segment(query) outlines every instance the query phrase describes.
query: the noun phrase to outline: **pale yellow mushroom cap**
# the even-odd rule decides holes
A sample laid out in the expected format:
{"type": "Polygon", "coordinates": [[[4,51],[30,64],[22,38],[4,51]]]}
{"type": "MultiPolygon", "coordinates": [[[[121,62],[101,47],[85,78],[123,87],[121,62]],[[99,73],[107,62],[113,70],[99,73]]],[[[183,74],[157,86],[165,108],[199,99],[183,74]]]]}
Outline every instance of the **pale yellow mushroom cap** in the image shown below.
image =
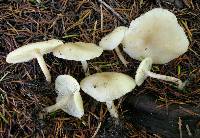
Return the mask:
{"type": "Polygon", "coordinates": [[[36,58],[35,53],[34,51],[36,50],[37,51],[42,55],[52,52],[52,50],[61,44],[63,44],[64,43],[60,40],[56,39],[52,39],[52,40],[45,41],[33,43],[28,44],[21,47],[11,52],[7,55],[6,62],[11,63],[17,63],[26,62],[33,59],[34,58],[36,58]]]}
{"type": "Polygon", "coordinates": [[[81,89],[86,93],[98,101],[102,102],[111,101],[119,98],[134,89],[136,85],[134,79],[127,75],[122,73],[112,72],[103,72],[101,73],[97,73],[89,76],[83,79],[80,83],[81,89]]]}
{"type": "Polygon", "coordinates": [[[79,91],[80,91],[80,86],[76,79],[69,75],[60,75],[56,78],[55,85],[56,92],[58,95],[56,99],[56,104],[48,107],[46,109],[47,112],[51,112],[57,110],[57,109],[61,109],[67,113],[75,117],[81,118],[84,114],[84,111],[82,98],[79,91]]]}
{"type": "Polygon", "coordinates": [[[124,37],[125,31],[129,28],[122,26],[115,28],[113,31],[104,37],[103,37],[99,43],[99,46],[103,48],[105,50],[112,50],[116,48],[122,41],[124,37]]]}
{"type": "Polygon", "coordinates": [[[55,83],[55,89],[58,95],[67,95],[72,94],[77,91],[80,91],[80,86],[76,79],[69,75],[60,75],[56,78],[55,83]]]}
{"type": "Polygon", "coordinates": [[[67,43],[66,43],[60,46],[55,49],[54,49],[53,53],[55,57],[66,59],[68,60],[83,61],[89,60],[100,56],[102,54],[103,50],[100,46],[99,48],[96,44],[90,43],[78,42],[74,43],[71,42],[67,43]]]}
{"type": "Polygon", "coordinates": [[[183,29],[178,23],[176,16],[171,12],[165,9],[160,8],[156,8],[152,10],[151,10],[132,21],[128,30],[126,31],[125,36],[122,43],[124,51],[131,57],[138,60],[142,60],[144,58],[148,57],[152,58],[154,64],[163,64],[168,62],[178,57],[187,51],[189,44],[189,42],[185,33],[183,29]]]}

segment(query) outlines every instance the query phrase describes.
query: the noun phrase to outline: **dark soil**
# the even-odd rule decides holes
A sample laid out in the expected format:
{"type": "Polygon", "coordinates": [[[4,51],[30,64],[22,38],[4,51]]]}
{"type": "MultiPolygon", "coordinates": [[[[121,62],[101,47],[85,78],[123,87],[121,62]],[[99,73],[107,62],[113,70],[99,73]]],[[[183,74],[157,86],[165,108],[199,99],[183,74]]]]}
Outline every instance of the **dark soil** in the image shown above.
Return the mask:
{"type": "MultiPolygon", "coordinates": [[[[198,136],[200,123],[199,113],[200,99],[200,0],[194,0],[105,0],[122,18],[117,17],[110,10],[103,6],[103,30],[101,30],[101,18],[100,3],[96,0],[42,0],[40,4],[35,0],[0,0],[0,105],[0,137],[75,137],[88,138],[92,136],[101,122],[101,125],[96,137],[112,138],[135,137],[179,137],[178,121],[177,118],[181,116],[183,132],[183,136],[187,137],[185,126],[187,123],[193,136],[198,136]],[[190,41],[190,45],[188,51],[178,58],[165,65],[153,65],[154,72],[172,76],[189,81],[188,85],[183,91],[179,91],[173,84],[148,78],[142,86],[137,88],[131,93],[116,102],[121,119],[117,121],[112,119],[106,109],[105,104],[97,102],[87,95],[81,92],[82,97],[84,102],[85,114],[81,120],[73,117],[60,110],[46,116],[42,116],[41,110],[45,107],[55,103],[56,94],[54,90],[54,82],[47,84],[36,60],[19,64],[10,64],[6,63],[5,59],[8,53],[21,46],[28,43],[46,40],[54,38],[60,39],[66,42],[71,42],[81,41],[98,43],[102,37],[110,32],[117,26],[128,26],[131,21],[154,7],[160,7],[167,8],[177,16],[180,24],[184,29],[190,41]],[[176,110],[176,115],[169,119],[168,118],[176,110]],[[181,114],[186,107],[187,115],[181,114]],[[149,98],[145,98],[143,103],[140,98],[146,96],[149,98]],[[95,23],[97,21],[96,31],[94,31],[95,23]],[[175,108],[170,106],[176,104],[175,108]],[[133,101],[140,101],[137,104],[133,101]],[[157,109],[162,106],[162,110],[157,109]],[[167,123],[162,123],[163,119],[167,123]]],[[[89,66],[91,73],[106,71],[114,71],[126,73],[133,77],[140,62],[130,58],[124,53],[125,58],[130,62],[127,68],[120,62],[115,53],[111,51],[106,51],[99,58],[89,61],[89,66]]],[[[79,81],[85,77],[80,62],[62,60],[55,57],[50,53],[44,56],[52,76],[53,81],[59,74],[69,74],[75,77],[79,81]]]]}

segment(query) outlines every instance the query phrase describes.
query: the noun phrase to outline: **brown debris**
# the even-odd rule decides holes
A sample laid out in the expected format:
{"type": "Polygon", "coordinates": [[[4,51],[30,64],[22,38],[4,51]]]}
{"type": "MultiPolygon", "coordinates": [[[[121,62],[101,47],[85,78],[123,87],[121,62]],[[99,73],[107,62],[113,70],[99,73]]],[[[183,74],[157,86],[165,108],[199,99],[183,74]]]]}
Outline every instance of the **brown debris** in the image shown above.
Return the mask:
{"type": "MultiPolygon", "coordinates": [[[[92,136],[95,132],[101,121],[101,129],[97,132],[102,132],[107,126],[107,118],[105,105],[98,103],[86,94],[82,93],[84,104],[85,114],[81,121],[61,111],[58,111],[41,118],[40,114],[43,108],[54,103],[56,96],[53,84],[47,84],[36,60],[20,64],[8,64],[5,60],[7,54],[13,50],[25,44],[54,38],[61,39],[66,42],[72,41],[73,42],[77,41],[92,42],[98,43],[102,37],[110,32],[117,26],[127,26],[134,19],[143,13],[155,7],[159,7],[158,1],[138,0],[103,0],[120,16],[116,16],[113,12],[103,6],[101,14],[100,4],[98,0],[41,0],[41,4],[34,0],[18,0],[10,1],[0,0],[0,114],[0,137],[74,137],[87,138],[92,136]],[[103,25],[101,19],[103,13],[103,25]]],[[[191,42],[190,47],[187,53],[165,65],[154,66],[155,72],[181,78],[189,81],[187,88],[183,91],[179,91],[175,88],[166,82],[162,82],[152,79],[148,79],[142,86],[133,91],[138,94],[143,93],[153,92],[158,96],[168,101],[168,105],[173,102],[177,102],[190,103],[196,105],[200,105],[200,5],[199,0],[183,0],[184,5],[182,9],[177,9],[172,3],[160,3],[162,7],[168,9],[177,15],[179,22],[184,28],[191,42]],[[180,65],[180,74],[177,74],[177,69],[180,65]]],[[[114,71],[126,73],[133,77],[138,66],[139,62],[130,58],[123,53],[126,59],[130,62],[127,68],[123,66],[114,52],[105,51],[99,58],[89,61],[89,66],[91,73],[106,71],[114,71]]],[[[69,74],[80,80],[84,78],[84,74],[81,65],[76,62],[59,59],[50,54],[44,56],[52,76],[52,81],[60,74],[69,74]]],[[[126,129],[124,137],[138,137],[142,138],[151,137],[160,137],[156,134],[150,134],[145,130],[136,129],[132,124],[123,120],[123,127],[126,129]]],[[[98,134],[103,136],[103,133],[98,134]]]]}

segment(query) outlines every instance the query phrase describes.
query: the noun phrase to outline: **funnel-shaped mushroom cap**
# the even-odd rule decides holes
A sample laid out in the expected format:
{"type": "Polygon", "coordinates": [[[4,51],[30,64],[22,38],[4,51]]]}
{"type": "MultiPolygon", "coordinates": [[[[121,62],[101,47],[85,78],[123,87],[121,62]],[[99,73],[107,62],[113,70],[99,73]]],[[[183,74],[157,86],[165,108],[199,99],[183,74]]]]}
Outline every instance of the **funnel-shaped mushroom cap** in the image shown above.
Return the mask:
{"type": "Polygon", "coordinates": [[[101,73],[97,73],[89,76],[83,79],[80,83],[81,89],[86,93],[91,96],[98,101],[102,102],[111,101],[119,98],[134,89],[136,85],[134,79],[129,76],[122,73],[112,72],[105,72],[101,73]]]}
{"type": "Polygon", "coordinates": [[[58,95],[57,99],[56,97],[56,102],[60,102],[59,101],[64,99],[66,103],[67,104],[65,104],[60,108],[64,111],[70,115],[74,116],[75,117],[81,118],[84,114],[83,102],[79,91],[77,91],[72,94],[65,96],[58,95]]]}
{"type": "Polygon", "coordinates": [[[122,41],[124,37],[125,31],[129,28],[122,26],[115,28],[113,31],[104,37],[103,37],[99,43],[99,46],[103,48],[105,50],[112,50],[116,48],[122,41]]]}
{"type": "Polygon", "coordinates": [[[168,62],[176,58],[182,54],[187,51],[189,43],[189,42],[185,33],[184,32],[183,28],[179,25],[177,19],[175,15],[167,10],[160,8],[156,8],[152,10],[139,17],[132,21],[128,30],[126,31],[125,36],[122,43],[123,45],[124,51],[131,57],[135,59],[140,60],[143,58],[149,57],[153,59],[153,63],[159,64],[163,64],[168,62]]]}
{"type": "Polygon", "coordinates": [[[146,72],[151,70],[152,64],[152,59],[150,58],[145,58],[140,64],[136,72],[135,79],[136,84],[139,86],[141,85],[148,76],[147,74],[146,76],[146,72]]]}
{"type": "Polygon", "coordinates": [[[71,43],[66,43],[61,46],[57,47],[53,52],[54,56],[58,57],[59,58],[67,59],[67,60],[84,61],[89,60],[100,56],[102,54],[103,50],[102,48],[92,43],[88,43],[80,42],[73,43],[69,42],[71,43]]]}
{"type": "Polygon", "coordinates": [[[54,39],[46,41],[45,41],[33,43],[28,44],[21,47],[13,51],[7,55],[6,61],[9,63],[17,63],[26,62],[33,59],[33,58],[37,58],[35,56],[35,52],[32,52],[36,50],[40,52],[38,53],[41,53],[41,55],[46,54],[50,52],[52,52],[53,49],[61,44],[62,44],[64,43],[60,40],[54,39]]]}
{"type": "Polygon", "coordinates": [[[55,83],[55,88],[58,95],[68,95],[73,93],[77,91],[80,91],[80,86],[76,79],[69,75],[60,75],[56,78],[55,83]]]}

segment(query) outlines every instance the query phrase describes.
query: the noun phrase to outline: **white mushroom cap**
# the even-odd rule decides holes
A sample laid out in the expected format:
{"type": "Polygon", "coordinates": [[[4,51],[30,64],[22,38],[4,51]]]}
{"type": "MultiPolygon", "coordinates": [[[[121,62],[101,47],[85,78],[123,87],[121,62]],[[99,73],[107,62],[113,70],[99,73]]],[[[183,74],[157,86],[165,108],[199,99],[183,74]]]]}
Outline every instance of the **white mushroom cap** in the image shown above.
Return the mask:
{"type": "Polygon", "coordinates": [[[60,46],[55,49],[54,49],[53,53],[55,57],[66,59],[68,60],[83,61],[89,60],[100,56],[102,54],[103,50],[102,48],[92,43],[88,43],[80,42],[73,43],[69,42],[71,43],[66,43],[60,46]]]}
{"type": "Polygon", "coordinates": [[[56,78],[55,83],[55,88],[58,95],[68,95],[73,93],[77,91],[80,91],[80,86],[76,79],[69,75],[60,75],[56,78]]]}
{"type": "Polygon", "coordinates": [[[176,58],[187,51],[189,43],[189,42],[185,33],[183,29],[178,23],[176,16],[172,13],[165,9],[160,8],[156,8],[144,14],[132,21],[128,30],[126,31],[125,36],[122,43],[124,51],[131,57],[135,59],[140,60],[143,58],[149,57],[153,59],[153,63],[159,64],[163,64],[168,62],[176,58]]]}
{"type": "Polygon", "coordinates": [[[151,70],[152,64],[152,59],[150,58],[145,58],[140,64],[136,72],[135,79],[136,84],[139,86],[141,85],[148,76],[147,74],[146,76],[146,72],[151,70]]]}
{"type": "Polygon", "coordinates": [[[116,48],[122,41],[124,37],[125,31],[129,28],[122,26],[115,28],[113,31],[104,37],[103,37],[99,43],[99,46],[103,48],[105,50],[112,50],[116,48]]]}
{"type": "Polygon", "coordinates": [[[80,90],[80,86],[76,79],[69,75],[61,75],[59,76],[58,76],[55,82],[55,88],[58,95],[56,99],[56,104],[45,108],[47,112],[52,112],[56,110],[61,109],[67,113],[73,116],[80,118],[83,116],[84,112],[83,103],[79,90],[80,90]]]}
{"type": "Polygon", "coordinates": [[[122,41],[124,37],[125,33],[128,29],[128,28],[124,26],[120,26],[120,27],[115,28],[113,31],[104,37],[103,37],[99,43],[99,46],[103,48],[105,50],[111,50],[115,49],[115,51],[117,55],[123,64],[127,67],[128,62],[125,59],[119,49],[118,46],[122,41]]]}
{"type": "Polygon", "coordinates": [[[136,85],[134,79],[129,76],[122,73],[112,72],[103,72],[101,73],[97,73],[89,76],[83,79],[80,83],[81,89],[86,93],[98,101],[103,102],[111,101],[119,98],[134,89],[136,85]]]}
{"type": "Polygon", "coordinates": [[[44,60],[43,55],[44,54],[48,54],[46,53],[52,52],[53,49],[63,43],[61,40],[54,39],[50,40],[41,42],[31,43],[23,46],[13,51],[7,55],[6,61],[9,63],[17,63],[26,62],[33,59],[33,58],[37,58],[37,60],[43,73],[45,76],[47,81],[50,82],[51,82],[51,76],[49,71],[44,60]]]}
{"type": "Polygon", "coordinates": [[[65,102],[65,105],[64,103],[62,107],[61,105],[61,108],[62,110],[70,115],[74,116],[75,117],[81,118],[84,114],[83,102],[79,91],[77,91],[72,94],[65,96],[58,96],[56,99],[56,101],[57,103],[61,101],[62,100],[66,101],[65,102]]]}
{"type": "Polygon", "coordinates": [[[11,52],[7,55],[6,62],[11,63],[17,63],[26,62],[33,59],[34,58],[36,58],[35,53],[34,51],[37,50],[41,55],[46,54],[50,52],[52,52],[53,49],[61,44],[63,44],[64,43],[60,40],[56,39],[52,39],[52,40],[45,41],[33,43],[28,44],[21,47],[11,52]]]}

